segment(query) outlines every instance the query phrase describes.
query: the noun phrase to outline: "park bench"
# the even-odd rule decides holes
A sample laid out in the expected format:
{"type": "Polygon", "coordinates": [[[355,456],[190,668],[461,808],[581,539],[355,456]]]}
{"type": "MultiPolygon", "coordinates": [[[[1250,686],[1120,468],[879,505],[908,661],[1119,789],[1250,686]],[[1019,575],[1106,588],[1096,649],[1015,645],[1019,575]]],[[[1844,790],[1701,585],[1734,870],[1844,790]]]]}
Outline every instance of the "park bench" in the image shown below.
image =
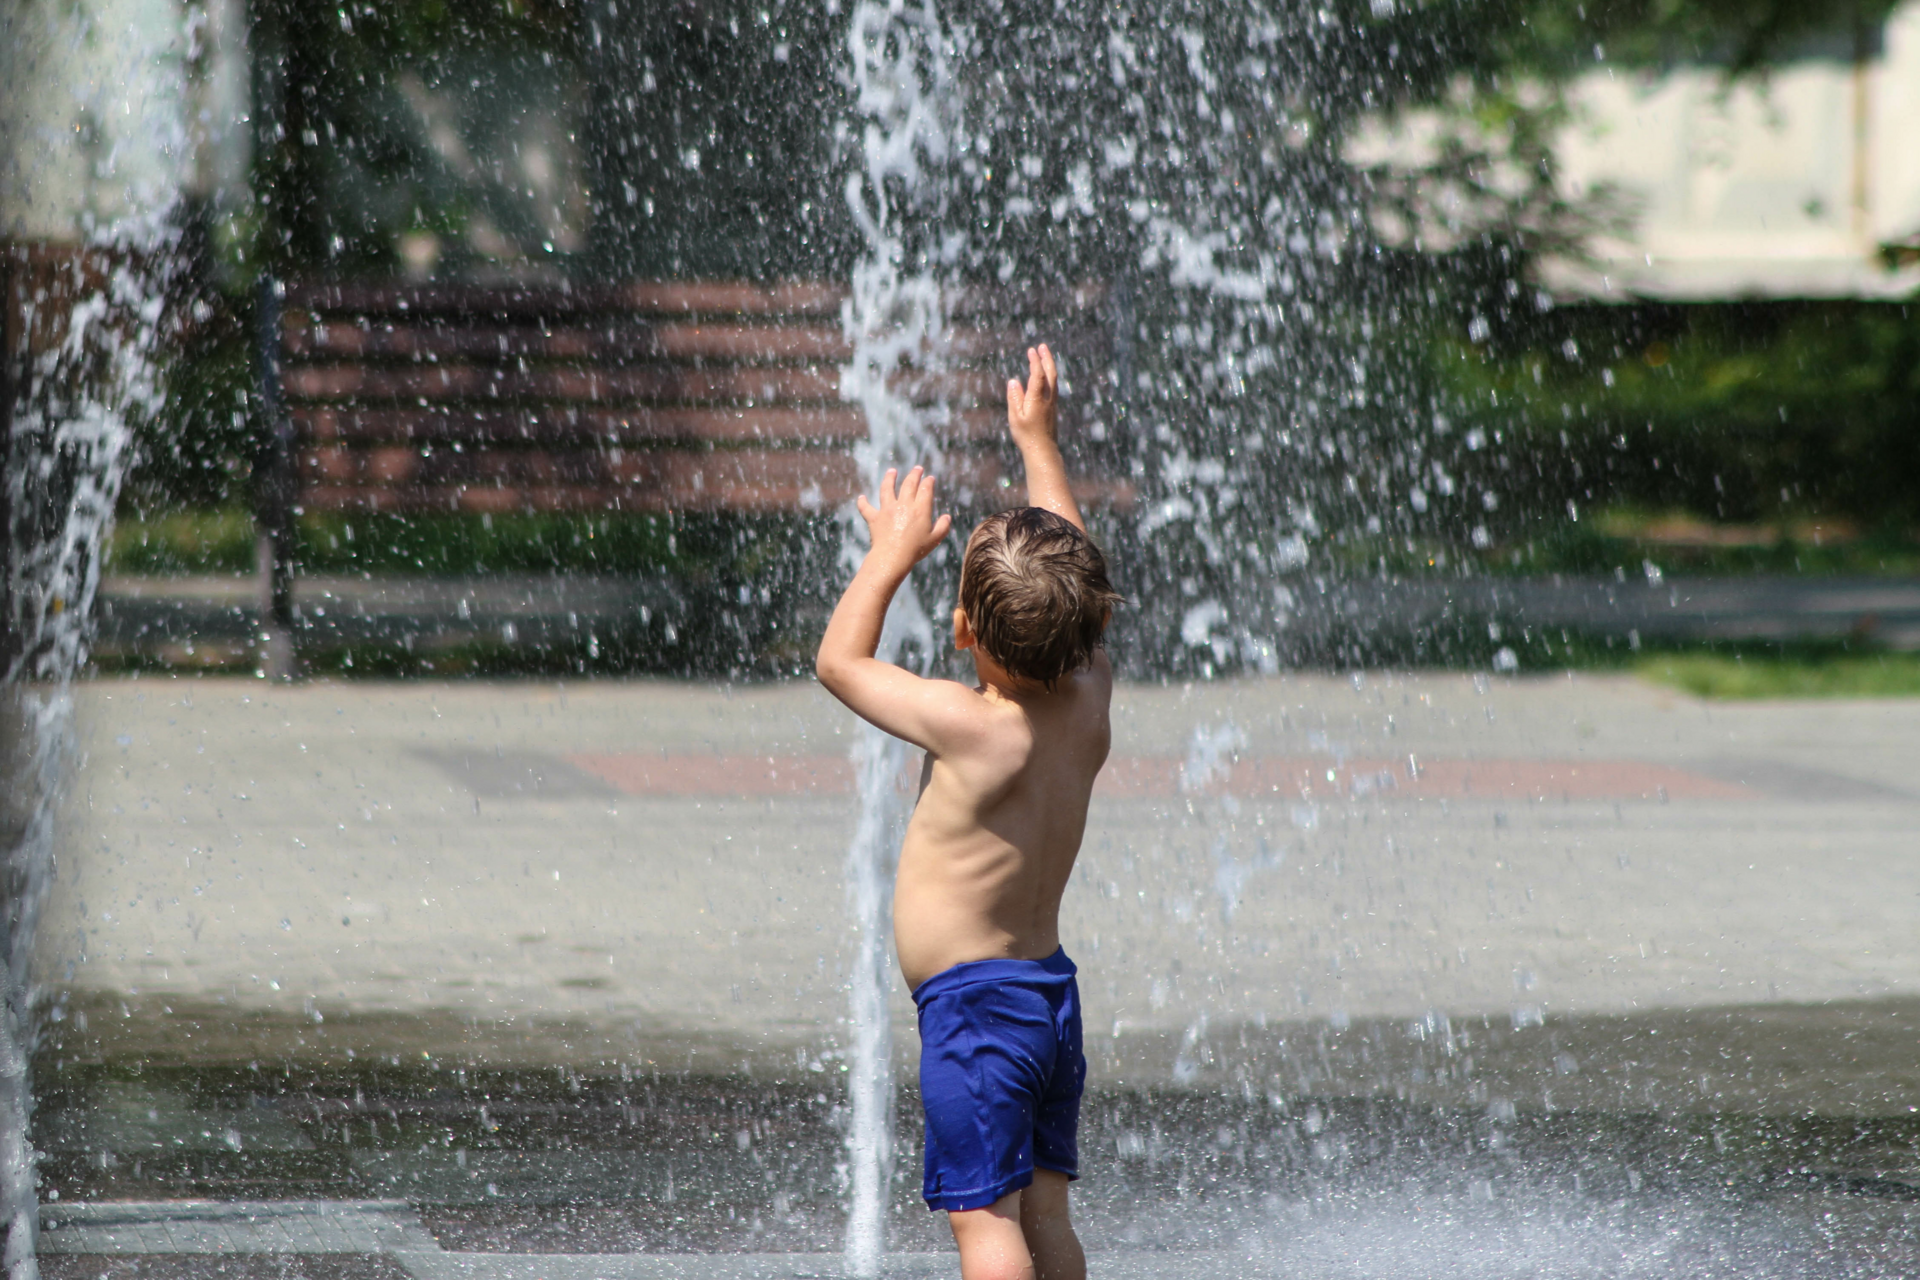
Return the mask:
{"type": "MultiPolygon", "coordinates": [[[[842,372],[853,354],[840,320],[846,290],[834,284],[667,281],[600,285],[268,284],[261,297],[263,391],[278,429],[259,462],[263,594],[271,633],[288,634],[292,623],[291,522],[308,510],[420,514],[439,512],[830,512],[851,498],[861,483],[852,448],[868,436],[862,408],[842,397],[842,372]]],[[[952,298],[950,328],[938,360],[890,372],[894,387],[917,404],[945,406],[935,430],[948,495],[962,507],[996,507],[1021,498],[1004,440],[1004,380],[1025,345],[1044,337],[1064,350],[1070,377],[1086,388],[1106,388],[1113,344],[1104,288],[1091,286],[1049,295],[971,289],[952,298]]],[[[1126,503],[1132,491],[1124,476],[1091,474],[1078,481],[1092,503],[1126,503]]],[[[1102,395],[1075,399],[1081,419],[1100,412],[1102,395]]],[[[1069,435],[1092,424],[1068,421],[1069,435]]]]}

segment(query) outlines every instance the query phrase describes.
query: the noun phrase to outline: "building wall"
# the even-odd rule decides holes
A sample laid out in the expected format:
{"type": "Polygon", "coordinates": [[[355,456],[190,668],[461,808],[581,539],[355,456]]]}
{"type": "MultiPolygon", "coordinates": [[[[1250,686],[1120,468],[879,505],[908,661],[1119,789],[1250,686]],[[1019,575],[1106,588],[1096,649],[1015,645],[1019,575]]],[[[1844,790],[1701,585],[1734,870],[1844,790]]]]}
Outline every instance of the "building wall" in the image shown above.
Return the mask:
{"type": "Polygon", "coordinates": [[[1547,270],[1548,283],[1563,294],[1670,298],[1905,296],[1920,288],[1920,267],[1888,268],[1883,246],[1920,242],[1920,145],[1912,126],[1920,117],[1920,3],[1908,3],[1890,18],[1878,47],[1859,60],[1838,56],[1790,61],[1758,79],[1729,87],[1717,67],[1692,67],[1658,75],[1596,69],[1572,87],[1576,119],[1557,151],[1570,191],[1583,195],[1609,183],[1623,195],[1636,216],[1629,235],[1598,241],[1590,264],[1554,263],[1547,270]]]}

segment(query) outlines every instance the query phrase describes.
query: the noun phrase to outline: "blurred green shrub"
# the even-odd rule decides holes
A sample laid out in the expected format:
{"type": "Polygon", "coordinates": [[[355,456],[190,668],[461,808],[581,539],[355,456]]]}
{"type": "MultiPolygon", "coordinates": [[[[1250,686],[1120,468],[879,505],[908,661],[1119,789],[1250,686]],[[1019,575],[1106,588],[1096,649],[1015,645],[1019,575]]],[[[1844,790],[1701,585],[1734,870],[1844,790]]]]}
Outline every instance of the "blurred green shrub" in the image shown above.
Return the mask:
{"type": "Polygon", "coordinates": [[[1847,516],[1896,544],[1920,517],[1920,320],[1907,305],[1855,301],[1565,307],[1478,344],[1449,336],[1430,347],[1436,373],[1465,423],[1516,464],[1534,501],[1512,514],[1520,521],[1567,523],[1569,511],[1623,503],[1651,509],[1677,508],[1728,521],[1778,520],[1809,513],[1847,516]]]}
{"type": "MultiPolygon", "coordinates": [[[[300,518],[298,560],[303,572],[460,576],[504,572],[561,572],[665,575],[689,583],[720,581],[770,587],[783,582],[785,568],[803,560],[813,542],[814,519],[782,516],[587,514],[432,514],[407,516],[317,512],[300,518]]],[[[128,513],[117,523],[111,564],[117,572],[150,574],[245,572],[254,568],[255,529],[249,511],[231,505],[128,513]]]]}

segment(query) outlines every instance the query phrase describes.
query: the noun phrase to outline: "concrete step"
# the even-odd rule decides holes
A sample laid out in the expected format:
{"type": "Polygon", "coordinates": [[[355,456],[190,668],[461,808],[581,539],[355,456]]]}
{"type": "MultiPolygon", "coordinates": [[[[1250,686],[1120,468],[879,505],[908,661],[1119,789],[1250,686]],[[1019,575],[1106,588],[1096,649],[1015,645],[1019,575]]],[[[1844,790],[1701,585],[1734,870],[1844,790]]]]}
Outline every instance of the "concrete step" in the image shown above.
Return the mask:
{"type": "MultiPolygon", "coordinates": [[[[223,1202],[184,1200],[50,1204],[42,1206],[41,1254],[99,1257],[138,1255],[383,1255],[420,1280],[837,1280],[850,1274],[843,1256],[835,1253],[595,1254],[452,1253],[444,1251],[405,1201],[279,1201],[223,1202]]],[[[1121,1280],[1141,1280],[1247,1272],[1249,1258],[1220,1252],[1151,1252],[1094,1254],[1089,1274],[1121,1280]]],[[[888,1254],[879,1273],[884,1279],[957,1275],[957,1255],[950,1253],[888,1254]]]]}

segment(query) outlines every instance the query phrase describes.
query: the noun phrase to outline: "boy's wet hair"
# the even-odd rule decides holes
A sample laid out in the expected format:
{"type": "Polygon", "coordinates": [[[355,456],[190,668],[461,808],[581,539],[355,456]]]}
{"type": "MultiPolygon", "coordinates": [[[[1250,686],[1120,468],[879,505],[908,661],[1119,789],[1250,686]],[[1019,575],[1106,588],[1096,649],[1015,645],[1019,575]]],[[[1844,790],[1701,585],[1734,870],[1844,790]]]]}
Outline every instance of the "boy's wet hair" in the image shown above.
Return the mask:
{"type": "Polygon", "coordinates": [[[1043,508],[1025,506],[984,519],[969,539],[961,570],[960,601],[981,650],[1013,676],[1037,681],[1049,689],[1061,678],[1090,664],[1113,608],[1122,599],[1109,582],[1104,556],[1088,537],[1066,519],[1043,508]]]}

